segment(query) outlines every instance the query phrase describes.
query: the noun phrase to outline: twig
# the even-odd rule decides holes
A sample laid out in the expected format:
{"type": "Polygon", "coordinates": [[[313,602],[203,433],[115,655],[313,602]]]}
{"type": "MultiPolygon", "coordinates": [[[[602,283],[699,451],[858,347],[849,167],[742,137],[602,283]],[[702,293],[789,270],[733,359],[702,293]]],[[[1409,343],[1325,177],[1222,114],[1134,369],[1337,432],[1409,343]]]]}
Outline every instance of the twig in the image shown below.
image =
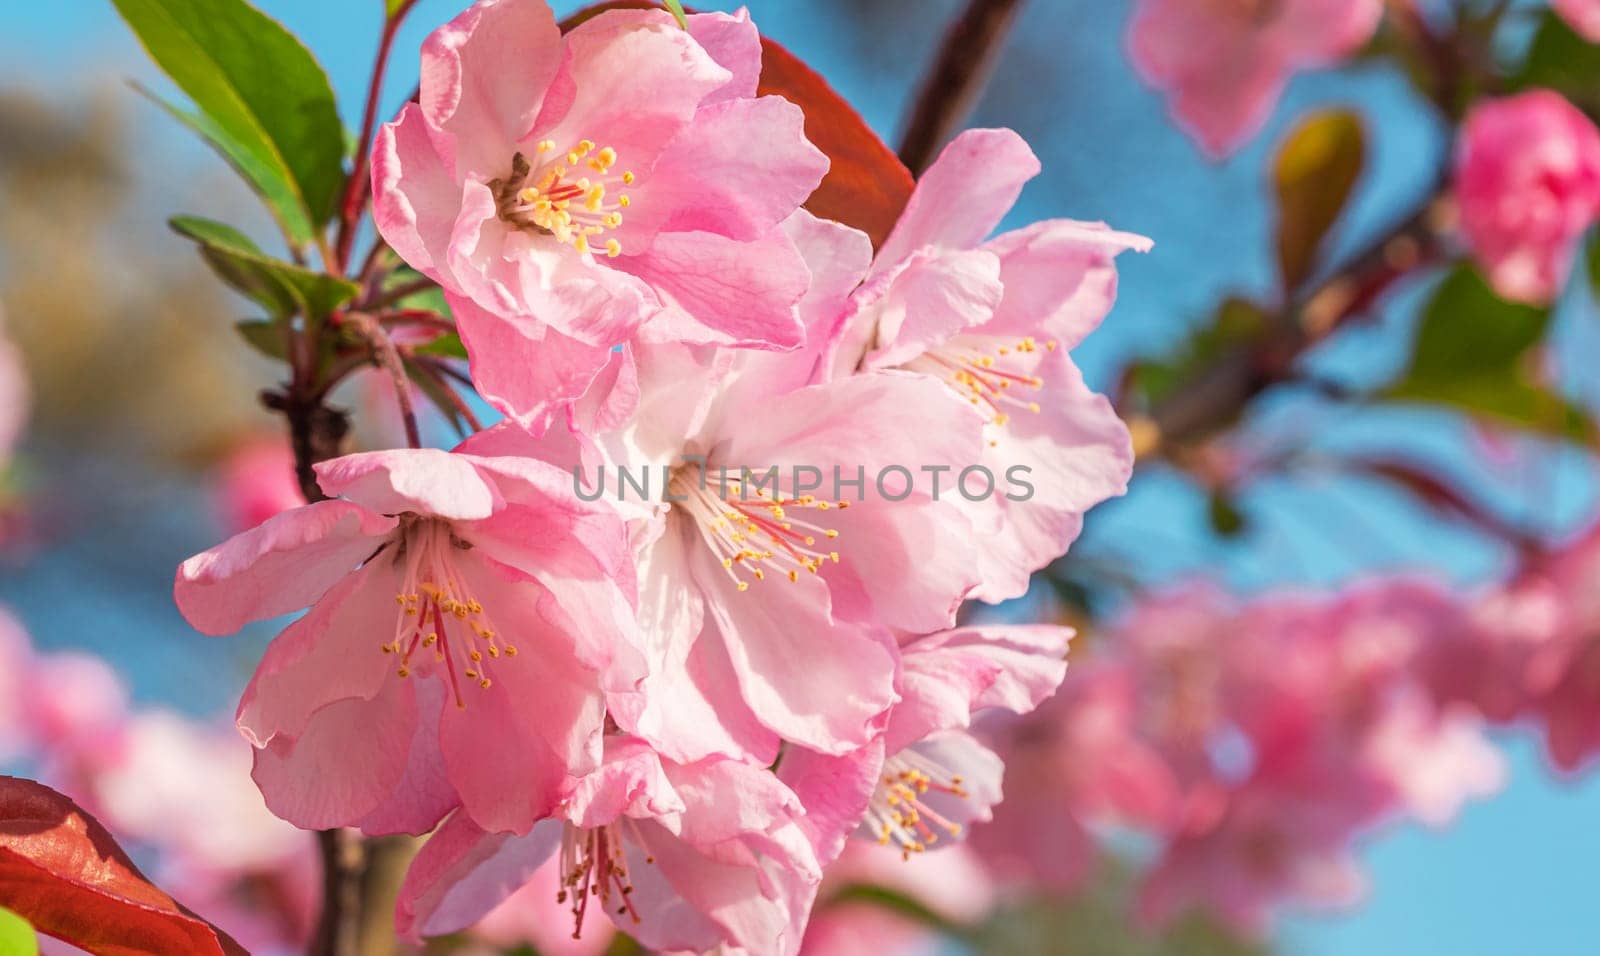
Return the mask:
{"type": "Polygon", "coordinates": [[[396,392],[396,396],[409,448],[421,448],[420,432],[411,398],[409,381],[400,355],[388,333],[376,319],[366,313],[353,312],[344,314],[344,325],[354,330],[368,342],[379,365],[390,375],[396,392]]]}
{"type": "Polygon", "coordinates": [[[1352,257],[1342,269],[1295,297],[1277,314],[1266,338],[1225,356],[1161,402],[1146,415],[1130,414],[1140,458],[1203,438],[1234,420],[1254,398],[1274,385],[1293,380],[1299,358],[1338,329],[1367,314],[1376,301],[1397,281],[1437,255],[1440,248],[1438,221],[1442,187],[1428,196],[1412,213],[1352,257]]]}
{"type": "Polygon", "coordinates": [[[365,847],[358,832],[342,829],[318,831],[318,845],[324,868],[322,909],[315,935],[308,950],[311,956],[354,956],[360,949],[361,926],[360,917],[366,859],[365,847]]]}
{"type": "Polygon", "coordinates": [[[964,12],[949,29],[934,66],[926,75],[901,141],[899,157],[914,174],[920,174],[931,162],[939,149],[971,111],[998,58],[1004,40],[1022,5],[1023,0],[970,0],[964,12]]]}
{"type": "Polygon", "coordinates": [[[351,173],[341,202],[341,219],[334,259],[329,268],[343,273],[347,266],[357,224],[370,188],[367,172],[368,156],[374,136],[383,78],[394,39],[400,25],[417,0],[405,0],[394,12],[386,17],[372,71],[359,140],[353,160],[351,173]]]}
{"type": "Polygon", "coordinates": [[[438,390],[449,397],[452,409],[466,421],[473,431],[481,431],[483,427],[480,421],[467,403],[441,372],[448,371],[448,367],[439,362],[424,356],[413,356],[409,360],[409,364],[438,388],[438,390]]]}

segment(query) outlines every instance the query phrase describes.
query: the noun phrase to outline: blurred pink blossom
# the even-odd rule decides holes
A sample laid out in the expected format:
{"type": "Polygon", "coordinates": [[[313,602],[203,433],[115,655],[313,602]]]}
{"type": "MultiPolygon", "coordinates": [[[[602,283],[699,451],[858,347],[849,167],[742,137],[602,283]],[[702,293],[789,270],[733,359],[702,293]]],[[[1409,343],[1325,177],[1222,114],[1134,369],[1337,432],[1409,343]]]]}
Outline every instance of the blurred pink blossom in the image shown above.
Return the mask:
{"type": "Polygon", "coordinates": [[[1025,885],[1050,892],[1067,893],[1078,889],[1097,867],[1101,854],[1093,827],[1115,823],[1164,829],[1177,809],[1178,792],[1175,777],[1156,749],[1137,735],[1138,702],[1132,673],[1121,662],[1088,658],[1073,663],[1059,692],[1031,715],[1019,720],[1001,720],[983,728],[1006,763],[1005,800],[995,807],[992,823],[974,829],[970,842],[1003,885],[1025,885]]]}
{"type": "Polygon", "coordinates": [[[563,877],[560,858],[551,857],[528,877],[527,882],[492,910],[471,928],[472,939],[506,948],[531,944],[542,956],[599,956],[606,951],[615,936],[615,929],[609,921],[597,921],[585,926],[579,938],[573,939],[571,907],[559,900],[563,877]]]}
{"type": "Polygon", "coordinates": [[[295,472],[294,456],[282,436],[264,436],[247,441],[229,454],[217,471],[215,495],[225,526],[234,532],[247,530],[280,513],[305,504],[295,472]]]}
{"type": "Polygon", "coordinates": [[[984,865],[966,845],[949,845],[936,854],[923,855],[908,863],[898,850],[862,841],[851,841],[839,859],[825,869],[818,905],[807,928],[801,953],[805,956],[909,956],[942,952],[944,939],[924,923],[876,903],[835,895],[859,886],[883,889],[916,903],[946,921],[959,925],[976,923],[988,915],[997,899],[984,865]]]}
{"type": "Polygon", "coordinates": [[[1383,12],[1382,0],[1138,0],[1127,38],[1133,62],[1146,81],[1167,94],[1171,113],[1207,154],[1217,159],[1233,151],[1264,125],[1293,73],[1331,66],[1358,51],[1374,34],[1383,12]]]}
{"type": "Polygon", "coordinates": [[[1500,99],[1479,101],[1472,109],[1463,126],[1456,157],[1455,186],[1463,235],[1496,291],[1505,298],[1537,304],[1552,302],[1567,281],[1581,236],[1600,214],[1600,132],[1591,120],[1558,93],[1536,90],[1500,99]]]}
{"type": "Polygon", "coordinates": [[[123,727],[118,749],[102,758],[87,778],[86,801],[118,837],[158,851],[152,876],[158,884],[234,936],[257,956],[286,956],[303,951],[312,930],[320,897],[316,883],[320,866],[310,835],[273,816],[251,778],[251,749],[230,726],[199,724],[164,710],[135,713],[123,727]]]}
{"type": "Polygon", "coordinates": [[[1552,0],[1551,7],[1570,24],[1573,29],[1591,43],[1600,43],[1600,0],[1552,0]]]}

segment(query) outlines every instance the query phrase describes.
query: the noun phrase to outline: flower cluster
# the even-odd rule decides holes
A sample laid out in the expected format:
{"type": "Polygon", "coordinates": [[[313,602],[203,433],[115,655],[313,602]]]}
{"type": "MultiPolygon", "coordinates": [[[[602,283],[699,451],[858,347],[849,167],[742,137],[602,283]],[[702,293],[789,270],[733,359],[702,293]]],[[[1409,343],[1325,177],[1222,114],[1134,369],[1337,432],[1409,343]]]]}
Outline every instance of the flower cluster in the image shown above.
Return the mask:
{"type": "Polygon", "coordinates": [[[1399,579],[1362,585],[1336,596],[1267,595],[1241,605],[1210,587],[1188,586],[1142,603],[1104,641],[1106,650],[1078,665],[1054,700],[1027,718],[989,727],[988,735],[1014,771],[1008,778],[1008,799],[972,841],[1000,880],[1057,892],[1073,891],[1095,872],[1103,829],[1131,827],[1154,838],[1158,848],[1142,878],[1139,905],[1144,918],[1159,923],[1191,910],[1207,911],[1246,932],[1261,933],[1281,904],[1334,905],[1350,902],[1362,888],[1352,842],[1378,824],[1402,816],[1438,826],[1450,821],[1465,800],[1494,793],[1505,775],[1501,757],[1483,736],[1481,718],[1432,694],[1426,675],[1435,652],[1452,661],[1463,643],[1464,609],[1447,591],[1422,582],[1399,579]]]}
{"type": "Polygon", "coordinates": [[[309,607],[271,645],[241,701],[237,723],[254,748],[253,776],[273,813],[301,827],[432,835],[412,865],[399,899],[399,929],[412,939],[468,927],[531,880],[552,887],[582,937],[607,918],[654,950],[796,953],[822,871],[852,835],[911,857],[958,840],[1000,800],[1001,760],[971,733],[976,713],[1031,710],[1063,680],[1067,627],[955,627],[962,602],[1013,598],[1075,539],[1088,508],[1123,491],[1133,463],[1128,434],[1106,400],[1086,387],[1069,354],[1112,307],[1118,254],[1149,242],[1096,224],[1055,220],[992,236],[1039,162],[1013,132],[981,129],[958,137],[923,177],[893,232],[876,251],[866,235],[800,208],[828,168],[792,103],[756,93],[761,41],[746,15],[691,15],[684,30],[664,11],[610,10],[562,34],[544,0],[481,0],[424,43],[420,96],[377,136],[372,163],[375,219],[389,246],[443,289],[469,354],[474,385],[506,418],[448,451],[417,448],[354,454],[316,465],[322,500],[280,514],[180,566],[174,597],[191,624],[213,635],[309,607]],[[1000,494],[995,475],[1024,479],[1022,494],[1000,494]]]}

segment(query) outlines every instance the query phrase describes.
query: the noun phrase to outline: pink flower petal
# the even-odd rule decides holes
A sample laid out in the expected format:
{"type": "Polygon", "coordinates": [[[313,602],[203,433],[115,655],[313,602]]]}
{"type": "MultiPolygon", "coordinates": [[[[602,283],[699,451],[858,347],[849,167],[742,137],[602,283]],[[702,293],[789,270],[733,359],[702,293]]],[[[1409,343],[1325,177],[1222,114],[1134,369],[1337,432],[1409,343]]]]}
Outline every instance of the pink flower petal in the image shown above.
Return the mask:
{"type": "Polygon", "coordinates": [[[407,813],[385,805],[395,801],[404,803],[416,798],[397,789],[407,770],[417,722],[411,685],[393,686],[370,700],[347,698],[325,705],[310,716],[298,737],[274,736],[256,752],[253,776],[271,812],[303,829],[323,829],[351,825],[374,814],[407,813]]]}
{"type": "Polygon", "coordinates": [[[828,158],[804,138],[804,116],[799,108],[781,97],[769,96],[756,99],[731,99],[703,109],[678,137],[666,146],[650,177],[632,192],[633,201],[647,216],[652,208],[672,211],[658,228],[668,232],[709,232],[744,241],[759,239],[776,227],[811,195],[828,169],[828,158]]]}
{"type": "Polygon", "coordinates": [[[533,424],[547,417],[553,407],[582,396],[606,362],[609,349],[588,345],[565,336],[541,322],[527,318],[504,318],[483,310],[465,299],[450,295],[449,300],[470,357],[474,381],[484,399],[522,424],[533,424]]]}
{"type": "Polygon", "coordinates": [[[646,341],[782,349],[796,348],[804,342],[804,332],[794,308],[808,289],[809,275],[793,243],[777,228],[757,240],[741,242],[708,232],[659,233],[646,254],[616,259],[617,267],[647,282],[668,307],[644,325],[641,334],[646,341]]]}
{"type": "Polygon", "coordinates": [[[723,87],[703,101],[703,106],[734,98],[755,97],[762,66],[762,48],[759,34],[747,11],[742,8],[731,14],[716,12],[693,14],[687,17],[689,33],[715,62],[732,73],[732,79],[723,87]]]}
{"type": "Polygon", "coordinates": [[[407,513],[457,520],[468,520],[488,517],[500,504],[498,493],[465,458],[437,449],[395,449],[349,455],[316,465],[317,481],[326,494],[347,499],[381,515],[397,515],[407,513]]]}
{"type": "Polygon", "coordinates": [[[524,884],[558,848],[565,824],[558,820],[546,821],[524,836],[484,832],[464,813],[457,813],[444,823],[416,855],[408,871],[397,901],[396,927],[402,938],[417,942],[424,936],[444,935],[472,925],[524,884]]]}
{"type": "Polygon", "coordinates": [[[188,559],[178,569],[173,594],[179,609],[194,628],[209,634],[228,634],[249,622],[281,615],[309,605],[371,555],[397,522],[351,502],[325,501],[288,511],[205,552],[188,559]]]}
{"type": "Polygon", "coordinates": [[[376,226],[386,242],[412,267],[435,279],[447,279],[445,253],[460,208],[461,188],[434,148],[420,105],[407,103],[396,120],[380,127],[372,153],[373,215],[376,226]]]}
{"type": "Polygon", "coordinates": [[[911,256],[917,249],[926,246],[954,249],[971,249],[987,238],[1014,204],[1024,184],[1041,170],[1038,160],[1022,138],[1009,129],[973,129],[957,136],[920,178],[916,188],[892,234],[879,250],[880,269],[890,268],[911,256]]]}
{"type": "Polygon", "coordinates": [[[1032,626],[962,628],[919,639],[902,647],[902,700],[893,712],[887,734],[889,750],[895,752],[935,732],[969,727],[974,713],[986,708],[1002,708],[1018,714],[1027,713],[1052,694],[1065,676],[1067,647],[1073,633],[1070,628],[1040,625],[1032,626]]]}
{"type": "Polygon", "coordinates": [[[388,562],[380,560],[345,576],[304,615],[279,634],[269,646],[242,697],[237,714],[240,730],[256,747],[264,747],[277,736],[300,737],[314,713],[328,704],[344,700],[366,701],[380,694],[392,669],[393,658],[382,654],[379,647],[392,639],[400,581],[388,562]]]}
{"type": "Polygon", "coordinates": [[[1152,245],[1150,239],[1112,230],[1101,223],[1082,223],[1069,220],[1049,220],[999,236],[982,247],[1000,257],[1000,281],[1005,291],[992,319],[981,328],[985,334],[1001,336],[1049,336],[1061,349],[1074,349],[1106,317],[1114,302],[1118,285],[1114,257],[1124,251],[1148,252],[1152,245]]]}
{"type": "Polygon", "coordinates": [[[491,178],[509,168],[512,145],[527,136],[561,64],[561,37],[550,6],[542,0],[481,0],[429,36],[422,46],[420,101],[422,113],[447,138],[458,178],[472,172],[491,178]]]}

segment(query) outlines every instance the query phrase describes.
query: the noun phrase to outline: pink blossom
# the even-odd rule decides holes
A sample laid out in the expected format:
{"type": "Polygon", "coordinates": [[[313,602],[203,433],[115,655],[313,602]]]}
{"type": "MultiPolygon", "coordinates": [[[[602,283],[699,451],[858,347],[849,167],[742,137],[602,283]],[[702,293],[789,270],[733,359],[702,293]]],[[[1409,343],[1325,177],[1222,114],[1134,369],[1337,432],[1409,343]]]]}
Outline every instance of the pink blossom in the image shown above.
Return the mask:
{"type": "Polygon", "coordinates": [[[971,825],[988,821],[1001,797],[1002,760],[968,732],[976,714],[995,709],[1017,714],[1029,713],[1058,688],[1066,671],[1066,653],[1072,630],[1060,626],[962,628],[913,640],[902,647],[901,702],[893,709],[885,735],[885,758],[859,830],[863,838],[900,849],[905,858],[965,838],[971,825]]]}
{"type": "Polygon", "coordinates": [[[528,876],[528,881],[471,927],[471,938],[493,945],[495,953],[530,943],[542,956],[598,956],[606,952],[615,936],[613,924],[597,920],[585,925],[579,938],[573,939],[571,907],[559,899],[563,889],[562,861],[554,854],[528,876]]]}
{"type": "Polygon", "coordinates": [[[1502,755],[1483,735],[1481,719],[1465,712],[1439,713],[1418,689],[1412,688],[1390,704],[1367,744],[1366,761],[1393,783],[1402,811],[1430,826],[1441,827],[1453,821],[1468,800],[1490,797],[1503,788],[1508,773],[1502,755]]]}
{"type": "Polygon", "coordinates": [[[1133,64],[1148,83],[1166,93],[1171,114],[1210,156],[1217,159],[1231,152],[1262,128],[1293,73],[1329,67],[1353,54],[1373,36],[1383,12],[1383,0],[1138,0],[1127,38],[1133,64]]]}
{"type": "Polygon", "coordinates": [[[1600,3],[1595,0],[1552,0],[1551,7],[1582,37],[1592,43],[1600,43],[1600,3]]]}
{"type": "MultiPolygon", "coordinates": [[[[579,469],[586,487],[630,511],[639,568],[641,624],[650,665],[640,709],[613,708],[617,721],[681,763],[717,753],[771,763],[783,738],[828,755],[851,752],[877,736],[894,695],[895,653],[889,627],[922,634],[947,627],[976,579],[968,557],[969,523],[949,497],[934,500],[919,464],[958,470],[980,455],[980,420],[970,409],[935,381],[886,370],[813,385],[814,354],[695,349],[663,344],[636,346],[614,356],[592,396],[535,442],[510,425],[479,435],[465,446],[475,453],[534,454],[579,469]],[[890,465],[909,469],[909,476],[890,471],[881,493],[876,480],[890,465]],[[834,475],[863,483],[834,491],[834,475]],[[636,484],[622,486],[620,467],[636,484]]],[[[828,322],[867,264],[867,239],[855,231],[800,214],[789,224],[816,276],[800,312],[812,322],[828,322]]]]}
{"type": "Polygon", "coordinates": [[[1118,644],[1129,648],[1149,700],[1141,723],[1178,777],[1182,806],[1158,863],[1146,881],[1141,909],[1148,919],[1163,920],[1194,906],[1209,909],[1245,931],[1262,932],[1280,903],[1346,904],[1360,887],[1349,846],[1363,830],[1401,812],[1438,826],[1450,820],[1465,800],[1494,792],[1505,770],[1472,716],[1440,711],[1414,677],[1413,665],[1442,635],[1458,633],[1464,622],[1449,594],[1430,584],[1402,578],[1359,586],[1339,595],[1274,595],[1241,606],[1206,588],[1190,588],[1157,599],[1130,618],[1118,644]]]}
{"type": "Polygon", "coordinates": [[[609,509],[576,500],[569,475],[539,461],[486,459],[434,450],[400,450],[347,456],[317,466],[320,487],[335,498],[286,512],[181,565],[174,592],[179,608],[196,628],[216,635],[311,604],[311,611],[283,631],[269,648],[239,706],[239,727],[255,747],[255,778],[274,813],[304,828],[359,825],[371,832],[426,832],[459,800],[466,816],[487,828],[524,832],[561,799],[573,776],[594,768],[599,758],[607,692],[627,695],[639,679],[631,635],[632,580],[623,528],[609,509]]]}
{"type": "Polygon", "coordinates": [[[253,953],[274,956],[303,952],[316,916],[318,861],[310,836],[273,816],[250,778],[250,748],[226,727],[202,726],[165,711],[148,711],[134,715],[123,728],[119,746],[96,762],[86,781],[85,801],[118,838],[156,850],[158,860],[151,875],[158,883],[234,936],[253,953]]]}
{"type": "Polygon", "coordinates": [[[983,728],[1006,764],[1006,799],[995,808],[992,823],[975,829],[969,840],[1002,884],[1022,884],[1060,893],[1074,891],[1088,879],[1101,856],[1091,827],[1111,822],[1165,829],[1175,813],[1179,795],[1173,773],[1156,749],[1136,734],[1138,698],[1132,672],[1119,662],[1092,659],[1073,663],[1059,692],[1031,715],[1019,720],[997,722],[983,728]]]}
{"type": "Polygon", "coordinates": [[[1242,931],[1258,935],[1266,931],[1272,910],[1287,899],[1317,907],[1351,906],[1365,887],[1351,852],[1351,824],[1338,773],[1317,777],[1292,776],[1282,782],[1264,774],[1221,796],[1220,803],[1171,841],[1143,884],[1139,912],[1146,921],[1161,922],[1196,907],[1206,909],[1242,931]]]}
{"type": "Polygon", "coordinates": [[[251,528],[282,512],[303,505],[304,501],[296,475],[293,454],[281,436],[260,436],[241,445],[228,455],[217,474],[215,494],[225,525],[235,532],[251,528]]]}
{"type": "Polygon", "coordinates": [[[1560,616],[1554,641],[1541,645],[1539,655],[1528,663],[1531,691],[1523,711],[1542,724],[1551,761],[1559,768],[1572,773],[1589,764],[1600,752],[1600,645],[1600,586],[1600,526],[1593,527],[1532,565],[1528,572],[1544,579],[1559,602],[1560,616]]]}
{"type": "Polygon", "coordinates": [[[1600,214],[1600,130],[1580,111],[1555,92],[1536,90],[1475,105],[1464,123],[1456,157],[1455,186],[1463,235],[1499,295],[1510,299],[1543,305],[1554,299],[1566,282],[1581,236],[1600,214]]]}
{"type": "Polygon", "coordinates": [[[882,904],[845,901],[814,914],[806,928],[801,954],[805,956],[930,956],[944,951],[943,939],[922,921],[882,904]]]}
{"type": "Polygon", "coordinates": [[[20,623],[7,608],[0,604],[0,766],[20,757],[33,746],[25,730],[23,694],[27,681],[27,673],[32,652],[31,641],[20,623]]]}
{"type": "Polygon", "coordinates": [[[804,139],[802,111],[781,97],[755,97],[760,58],[759,36],[746,15],[696,14],[682,31],[664,11],[623,10],[604,13],[561,35],[545,0],[480,0],[424,43],[420,100],[383,128],[375,144],[372,171],[377,228],[402,257],[448,290],[481,393],[504,410],[532,421],[547,404],[581,395],[612,346],[637,334],[657,340],[791,349],[802,342],[793,307],[806,289],[806,268],[778,225],[814,190],[827,168],[827,159],[804,139]]]}
{"type": "Polygon", "coordinates": [[[526,836],[484,832],[462,814],[453,815],[428,842],[412,865],[399,899],[399,928],[409,938],[450,932],[471,924],[531,877],[552,855],[559,855],[562,888],[557,898],[571,909],[574,937],[581,938],[595,908],[650,949],[702,952],[716,948],[778,954],[795,952],[820,872],[809,843],[797,822],[803,811],[792,793],[764,768],[718,757],[683,766],[662,759],[637,738],[611,737],[600,769],[582,779],[555,816],[536,825],[526,836]]]}
{"type": "Polygon", "coordinates": [[[923,921],[908,917],[885,905],[834,896],[839,892],[862,886],[881,888],[922,905],[942,919],[954,924],[974,924],[988,915],[997,897],[981,861],[963,844],[948,845],[938,853],[917,858],[914,865],[907,865],[899,851],[864,841],[851,841],[841,857],[825,868],[819,901],[806,930],[802,952],[811,956],[906,956],[943,951],[942,938],[923,921]]]}
{"type": "Polygon", "coordinates": [[[1021,595],[1031,573],[1062,554],[1081,529],[1083,514],[1093,505],[1124,492],[1133,463],[1129,436],[1107,400],[1089,389],[1067,354],[1107,315],[1116,294],[1115,256],[1126,249],[1148,250],[1149,240],[1090,224],[1055,219],[987,239],[1040,166],[1028,146],[1010,130],[972,130],[956,138],[927,171],[861,287],[848,303],[832,359],[834,375],[896,369],[938,380],[983,415],[985,447],[977,462],[997,479],[986,496],[982,472],[957,469],[945,477],[945,492],[961,502],[973,494],[983,499],[964,504],[976,527],[996,526],[973,550],[983,581],[975,596],[991,602],[1021,595]],[[1031,493],[1012,487],[1016,479],[1029,484],[1031,493]]]}

